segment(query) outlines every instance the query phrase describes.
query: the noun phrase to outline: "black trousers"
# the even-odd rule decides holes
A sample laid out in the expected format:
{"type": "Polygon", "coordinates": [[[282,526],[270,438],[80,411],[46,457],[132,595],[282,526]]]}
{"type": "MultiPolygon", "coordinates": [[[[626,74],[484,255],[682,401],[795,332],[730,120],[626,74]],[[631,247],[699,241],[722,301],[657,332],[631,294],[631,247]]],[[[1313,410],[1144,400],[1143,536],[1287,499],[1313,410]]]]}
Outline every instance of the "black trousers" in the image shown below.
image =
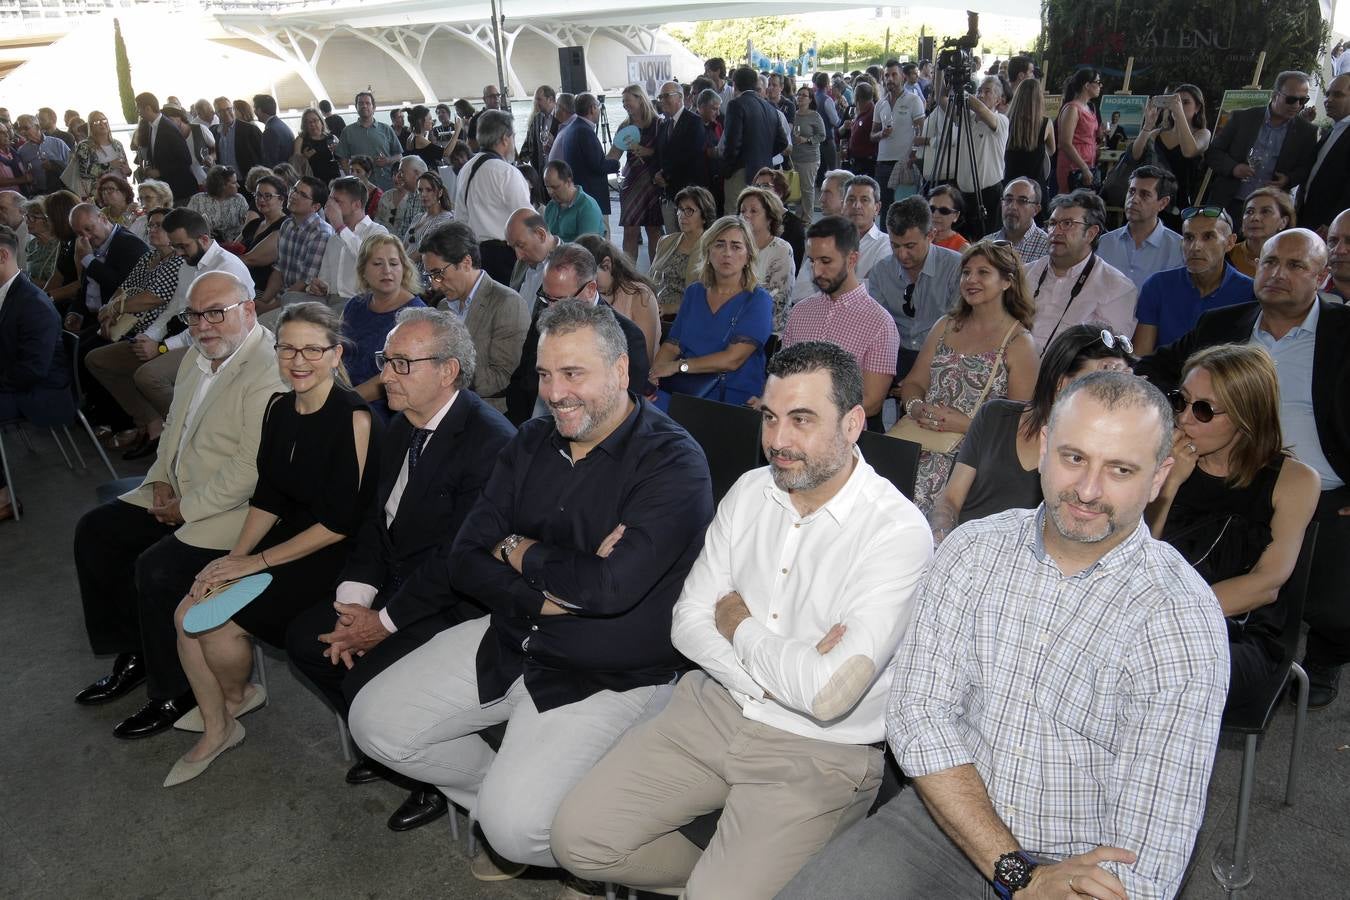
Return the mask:
{"type": "Polygon", "coordinates": [[[1260,702],[1268,699],[1271,682],[1278,665],[1278,659],[1272,656],[1265,642],[1257,638],[1241,635],[1239,630],[1229,622],[1230,681],[1225,706],[1225,712],[1246,708],[1248,704],[1255,702],[1251,710],[1259,715],[1260,702]]]}
{"type": "Polygon", "coordinates": [[[174,527],[162,525],[143,509],[117,499],[86,512],[75,528],[74,558],[89,639],[93,652],[98,655],[140,651],[146,661],[148,697],[153,700],[167,700],[188,692],[190,688],[178,658],[174,612],[200,570],[212,560],[224,555],[224,551],[189,546],[174,537],[174,527]]]}
{"type": "Polygon", "coordinates": [[[1304,618],[1309,626],[1305,658],[1306,663],[1325,666],[1335,666],[1350,663],[1350,516],[1339,516],[1338,509],[1350,506],[1350,486],[1322,492],[1314,518],[1320,525],[1311,565],[1304,618]]]}
{"type": "Polygon", "coordinates": [[[335,665],[323,654],[330,647],[317,638],[334,630],[337,615],[331,602],[325,601],[310,608],[294,619],[288,628],[286,640],[286,651],[292,663],[323,695],[345,720],[351,704],[362,687],[380,673],[439,633],[460,622],[452,615],[430,617],[402,627],[355,661],[353,668],[349,670],[340,662],[335,665]]]}
{"type": "Polygon", "coordinates": [[[881,188],[881,205],[880,218],[883,226],[887,212],[894,201],[895,189],[887,186],[894,168],[899,163],[893,160],[883,161],[877,160],[875,167],[875,177],[881,188]]]}
{"type": "MultiPolygon", "coordinates": [[[[509,286],[516,259],[515,253],[504,240],[485,240],[480,243],[480,250],[483,270],[487,272],[489,276],[501,284],[509,286]]],[[[534,298],[527,298],[527,304],[533,305],[534,298]]]]}

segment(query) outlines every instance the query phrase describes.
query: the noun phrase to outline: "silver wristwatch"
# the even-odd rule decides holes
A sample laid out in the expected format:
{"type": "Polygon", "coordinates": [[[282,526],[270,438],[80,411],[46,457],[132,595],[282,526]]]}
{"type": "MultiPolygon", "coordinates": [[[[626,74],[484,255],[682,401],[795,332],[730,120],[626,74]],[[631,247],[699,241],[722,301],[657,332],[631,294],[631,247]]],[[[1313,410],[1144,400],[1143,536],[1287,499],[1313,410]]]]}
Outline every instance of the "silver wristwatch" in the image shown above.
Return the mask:
{"type": "Polygon", "coordinates": [[[499,546],[499,556],[502,561],[509,565],[510,563],[509,557],[524,539],[521,535],[513,534],[503,540],[499,546]]]}
{"type": "Polygon", "coordinates": [[[685,359],[678,359],[678,371],[681,373],[687,374],[690,369],[689,362],[685,359]]]}

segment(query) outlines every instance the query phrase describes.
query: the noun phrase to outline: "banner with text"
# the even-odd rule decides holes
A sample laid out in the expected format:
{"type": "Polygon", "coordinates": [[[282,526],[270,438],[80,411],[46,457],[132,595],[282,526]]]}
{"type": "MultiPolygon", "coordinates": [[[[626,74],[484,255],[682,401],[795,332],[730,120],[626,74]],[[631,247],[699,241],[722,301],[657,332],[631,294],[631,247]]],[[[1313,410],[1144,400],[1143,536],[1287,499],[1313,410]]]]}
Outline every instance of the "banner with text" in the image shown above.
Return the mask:
{"type": "Polygon", "coordinates": [[[672,79],[672,57],[668,54],[653,54],[649,55],[627,55],[628,83],[637,84],[643,87],[649,98],[655,98],[661,84],[672,79]]]}

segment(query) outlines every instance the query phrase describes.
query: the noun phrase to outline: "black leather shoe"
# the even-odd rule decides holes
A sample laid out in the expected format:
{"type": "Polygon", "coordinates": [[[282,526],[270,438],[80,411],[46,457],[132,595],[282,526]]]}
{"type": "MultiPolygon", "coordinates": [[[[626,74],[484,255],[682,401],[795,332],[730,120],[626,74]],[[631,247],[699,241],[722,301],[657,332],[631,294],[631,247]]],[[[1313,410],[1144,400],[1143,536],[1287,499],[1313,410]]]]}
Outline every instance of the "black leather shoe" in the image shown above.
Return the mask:
{"type": "Polygon", "coordinates": [[[398,809],[393,813],[388,821],[388,826],[392,831],[401,832],[411,830],[427,824],[445,815],[448,810],[448,802],[443,795],[433,788],[428,787],[415,789],[398,809]]]}
{"type": "Polygon", "coordinates": [[[151,439],[147,437],[143,437],[138,442],[127,450],[123,455],[123,459],[128,461],[140,459],[151,456],[157,453],[159,445],[159,438],[151,439]]]}
{"type": "Polygon", "coordinates": [[[75,698],[76,702],[83,705],[96,705],[111,701],[124,695],[145,681],[145,667],[142,657],[136,653],[121,653],[115,660],[112,673],[96,681],[79,692],[75,698]]]}
{"type": "Polygon", "coordinates": [[[1338,687],[1341,671],[1341,666],[1325,666],[1314,664],[1305,664],[1305,669],[1309,679],[1308,709],[1313,710],[1324,708],[1330,705],[1336,698],[1338,694],[1338,687]]]}
{"type": "Polygon", "coordinates": [[[115,737],[123,739],[137,739],[151,736],[171,728],[172,724],[197,705],[193,693],[189,692],[171,700],[150,700],[137,712],[116,726],[113,732],[115,737]]]}
{"type": "Polygon", "coordinates": [[[345,779],[348,784],[357,785],[369,783],[383,779],[387,771],[384,767],[361,755],[346,773],[345,779]]]}

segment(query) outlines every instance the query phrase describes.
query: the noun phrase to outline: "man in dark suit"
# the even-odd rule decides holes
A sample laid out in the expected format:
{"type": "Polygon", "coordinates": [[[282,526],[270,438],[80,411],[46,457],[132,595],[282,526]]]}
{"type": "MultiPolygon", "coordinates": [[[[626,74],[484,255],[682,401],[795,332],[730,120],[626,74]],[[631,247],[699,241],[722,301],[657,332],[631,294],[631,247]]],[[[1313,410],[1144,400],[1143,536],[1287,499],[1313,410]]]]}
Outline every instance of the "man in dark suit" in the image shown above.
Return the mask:
{"type": "Polygon", "coordinates": [[[1266,106],[1233,112],[1225,126],[1217,132],[1206,154],[1206,162],[1214,173],[1208,201],[1226,207],[1235,222],[1241,221],[1245,198],[1253,190],[1268,184],[1289,192],[1305,183],[1317,155],[1317,133],[1315,127],[1299,115],[1310,98],[1310,79],[1305,73],[1287,70],[1278,76],[1270,103],[1266,106]]]}
{"type": "MultiPolygon", "coordinates": [[[[531,418],[549,413],[547,407],[539,399],[538,374],[536,370],[539,336],[537,325],[540,315],[553,303],[567,299],[577,299],[593,304],[610,305],[600,296],[596,282],[597,269],[594,257],[583,247],[574,243],[561,243],[550,252],[545,265],[539,298],[534,299],[530,327],[524,341],[520,362],[507,389],[508,418],[517,426],[531,418]]],[[[629,388],[640,397],[647,392],[649,364],[645,337],[639,326],[615,310],[614,315],[625,337],[628,346],[629,388]]]]}
{"type": "Polygon", "coordinates": [[[658,150],[661,171],[655,176],[657,184],[664,188],[663,216],[666,233],[675,233],[678,229],[675,198],[681,190],[692,185],[710,188],[710,180],[705,157],[706,133],[698,113],[684,108],[682,87],[674,82],[666,82],[656,97],[664,116],[658,131],[658,150]]]}
{"type": "Polygon", "coordinates": [[[255,124],[240,121],[235,117],[231,101],[224,96],[214,99],[217,123],[210,128],[216,141],[218,163],[234,169],[242,183],[249,170],[261,163],[261,133],[255,124]]]}
{"type": "Polygon", "coordinates": [[[148,170],[146,174],[166,182],[173,191],[176,204],[183,205],[198,189],[198,183],[192,172],[192,158],[185,139],[175,123],[162,116],[157,98],[152,93],[141,93],[134,99],[145,129],[143,142],[139,148],[148,170]]]}
{"type": "Polygon", "coordinates": [[[87,332],[97,330],[97,311],[109,301],[142,257],[151,252],[147,244],[128,230],[110,223],[92,203],[83,203],[74,207],[70,215],[70,225],[76,235],[75,256],[83,267],[80,289],[72,302],[69,312],[84,317],[83,330],[87,332]]]}
{"type": "Polygon", "coordinates": [[[1322,492],[1314,520],[1320,523],[1303,618],[1310,626],[1304,663],[1310,681],[1309,708],[1329,706],[1337,694],[1341,666],[1350,660],[1350,606],[1344,599],[1345,584],[1350,583],[1350,419],[1350,355],[1344,351],[1350,343],[1350,307],[1318,298],[1317,291],[1327,274],[1327,248],[1318,235],[1306,229],[1296,227],[1267,240],[1253,285],[1258,302],[1216,309],[1201,316],[1194,330],[1139,363],[1135,369],[1165,391],[1178,387],[1185,360],[1198,349],[1224,343],[1254,343],[1263,346],[1274,357],[1279,377],[1281,425],[1285,444],[1321,476],[1322,492]]]}
{"type": "Polygon", "coordinates": [[[770,166],[772,157],[786,148],[786,141],[777,110],[758,93],[758,74],[750,67],[739,67],[733,75],[733,83],[738,95],[727,104],[724,113],[725,127],[723,136],[724,208],[729,212],[737,208],[736,200],[742,190],[750,183],[760,168],[770,166]]]}
{"type": "Polygon", "coordinates": [[[1350,207],[1350,131],[1350,74],[1337,76],[1327,87],[1325,99],[1326,113],[1335,122],[1329,134],[1319,142],[1316,157],[1306,184],[1299,190],[1297,198],[1298,224],[1319,232],[1323,231],[1340,212],[1350,207]]]}
{"type": "MultiPolygon", "coordinates": [[[[443,630],[485,612],[449,587],[448,548],[493,470],[498,453],[516,433],[508,421],[467,388],[474,375],[476,360],[472,339],[459,318],[448,312],[418,308],[404,310],[386,340],[381,376],[390,408],[401,413],[392,420],[380,461],[377,500],[362,529],[336,590],[336,602],[318,604],[292,622],[287,635],[287,655],[344,717],[360,688],[384,669],[443,630]]],[[[448,810],[445,798],[434,789],[420,784],[387,823],[396,832],[414,828],[440,817],[448,810]]],[[[386,773],[363,757],[346,774],[349,783],[371,782],[386,773]]]]}
{"type": "Polygon", "coordinates": [[[593,93],[580,93],[575,98],[575,116],[558,134],[549,155],[549,160],[561,158],[571,166],[576,184],[595,200],[606,219],[610,215],[611,207],[608,175],[619,172],[620,165],[617,154],[606,155],[596,133],[600,114],[599,102],[593,93]]]}
{"type": "MultiPolygon", "coordinates": [[[[62,346],[60,317],[49,298],[21,272],[18,266],[18,237],[13,229],[0,224],[0,422],[23,417],[37,426],[68,423],[74,412],[74,402],[69,386],[70,366],[62,346]]],[[[15,510],[8,486],[7,471],[0,467],[0,521],[14,517],[15,510]]]]}

